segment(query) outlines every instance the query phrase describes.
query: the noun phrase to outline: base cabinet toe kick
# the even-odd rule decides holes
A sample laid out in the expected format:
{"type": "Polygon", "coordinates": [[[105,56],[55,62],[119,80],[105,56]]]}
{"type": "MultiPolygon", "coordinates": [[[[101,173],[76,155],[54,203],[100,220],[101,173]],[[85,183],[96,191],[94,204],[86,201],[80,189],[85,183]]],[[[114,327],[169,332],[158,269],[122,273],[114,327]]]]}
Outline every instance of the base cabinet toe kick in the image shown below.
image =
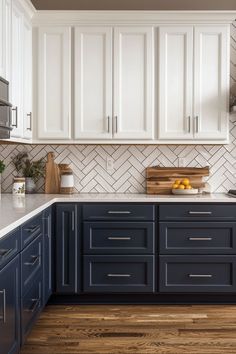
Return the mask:
{"type": "Polygon", "coordinates": [[[66,203],[56,203],[0,239],[0,350],[2,354],[17,353],[42,310],[49,300],[56,303],[163,303],[236,303],[236,204],[202,203],[116,203],[66,203]]]}

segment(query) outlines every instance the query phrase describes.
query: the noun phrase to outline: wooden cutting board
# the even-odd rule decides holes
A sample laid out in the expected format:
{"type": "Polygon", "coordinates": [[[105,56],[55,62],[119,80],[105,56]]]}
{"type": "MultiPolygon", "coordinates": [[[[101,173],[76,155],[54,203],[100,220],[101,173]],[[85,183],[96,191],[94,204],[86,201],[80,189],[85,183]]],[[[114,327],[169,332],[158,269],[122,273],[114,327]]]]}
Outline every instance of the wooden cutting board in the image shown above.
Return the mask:
{"type": "Polygon", "coordinates": [[[58,165],[55,163],[54,159],[55,157],[53,152],[49,152],[47,155],[46,169],[45,178],[45,193],[48,194],[58,194],[60,191],[60,174],[58,165]]]}
{"type": "Polygon", "coordinates": [[[154,166],[155,167],[150,167],[146,169],[146,190],[147,194],[171,194],[172,186],[175,180],[178,179],[189,178],[191,184],[193,188],[201,188],[205,186],[203,179],[204,176],[209,176],[209,167],[199,168],[169,168],[154,166]]]}

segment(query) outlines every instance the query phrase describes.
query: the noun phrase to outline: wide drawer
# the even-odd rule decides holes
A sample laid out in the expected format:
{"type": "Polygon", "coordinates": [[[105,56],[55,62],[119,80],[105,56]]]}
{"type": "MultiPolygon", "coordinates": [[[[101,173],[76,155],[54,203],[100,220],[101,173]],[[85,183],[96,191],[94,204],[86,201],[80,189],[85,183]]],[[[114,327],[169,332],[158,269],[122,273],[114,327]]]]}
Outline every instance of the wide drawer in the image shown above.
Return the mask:
{"type": "Polygon", "coordinates": [[[22,244],[22,248],[23,248],[28,245],[31,241],[41,234],[43,233],[42,214],[40,214],[32,218],[23,225],[22,224],[21,230],[22,244]]]}
{"type": "Polygon", "coordinates": [[[161,222],[159,225],[159,248],[161,254],[236,254],[236,223],[230,222],[171,222],[165,223],[161,222]]]}
{"type": "Polygon", "coordinates": [[[91,204],[83,206],[83,220],[114,220],[145,221],[143,220],[151,221],[155,220],[155,209],[154,205],[145,205],[124,203],[122,204],[118,203],[111,204],[105,203],[107,204],[91,204]]]}
{"type": "Polygon", "coordinates": [[[42,236],[43,235],[39,236],[23,251],[21,255],[21,278],[22,290],[23,294],[27,290],[35,276],[40,272],[42,272],[42,252],[43,240],[42,236]]]}
{"type": "Polygon", "coordinates": [[[135,292],[150,293],[154,292],[154,256],[132,256],[134,255],[126,256],[104,256],[100,255],[98,256],[84,256],[84,292],[114,293],[131,293],[135,292]]]}
{"type": "Polygon", "coordinates": [[[38,276],[32,283],[30,288],[23,298],[22,300],[21,319],[21,329],[22,343],[23,343],[28,333],[31,329],[36,319],[42,308],[42,276],[38,276]]]}
{"type": "Polygon", "coordinates": [[[155,242],[154,223],[150,222],[85,222],[83,225],[83,245],[84,253],[91,254],[147,254],[154,253],[155,247],[155,242]]]}
{"type": "Polygon", "coordinates": [[[19,252],[20,252],[20,245],[21,241],[20,236],[20,231],[21,230],[17,229],[12,232],[8,234],[4,237],[0,239],[0,269],[4,266],[19,252]]]}
{"type": "Polygon", "coordinates": [[[228,292],[236,292],[236,268],[235,270],[236,262],[235,256],[160,256],[159,275],[159,292],[202,292],[206,293],[213,292],[217,293],[228,292]]]}
{"type": "Polygon", "coordinates": [[[236,220],[236,206],[227,204],[224,205],[220,204],[207,204],[176,204],[160,205],[159,210],[159,220],[171,220],[175,221],[180,220],[217,220],[215,221],[223,220],[236,220]]]}

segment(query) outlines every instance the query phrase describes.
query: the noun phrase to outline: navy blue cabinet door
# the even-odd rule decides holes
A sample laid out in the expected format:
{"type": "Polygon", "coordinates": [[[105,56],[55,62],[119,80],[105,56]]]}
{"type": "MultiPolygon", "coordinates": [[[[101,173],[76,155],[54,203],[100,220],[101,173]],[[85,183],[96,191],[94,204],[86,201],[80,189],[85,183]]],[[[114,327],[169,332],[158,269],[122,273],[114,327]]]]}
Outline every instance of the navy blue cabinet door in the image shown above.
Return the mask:
{"type": "Polygon", "coordinates": [[[56,240],[56,293],[68,293],[72,294],[77,292],[77,204],[58,204],[56,208],[56,215],[57,221],[55,238],[56,240]]]}
{"type": "Polygon", "coordinates": [[[43,301],[44,305],[46,304],[50,297],[52,293],[52,208],[49,208],[44,211],[43,216],[43,291],[43,301]]]}
{"type": "Polygon", "coordinates": [[[19,279],[20,269],[19,256],[17,256],[0,271],[0,354],[9,354],[18,353],[19,349],[20,341],[20,322],[19,324],[20,316],[20,309],[19,305],[20,293],[19,279]]]}

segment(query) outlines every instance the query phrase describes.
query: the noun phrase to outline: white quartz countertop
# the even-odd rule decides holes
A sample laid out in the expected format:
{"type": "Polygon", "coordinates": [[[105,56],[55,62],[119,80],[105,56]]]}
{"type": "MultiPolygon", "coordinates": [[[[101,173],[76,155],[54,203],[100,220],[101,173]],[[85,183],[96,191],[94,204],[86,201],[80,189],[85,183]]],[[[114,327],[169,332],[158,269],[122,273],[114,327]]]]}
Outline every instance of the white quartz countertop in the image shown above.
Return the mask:
{"type": "Polygon", "coordinates": [[[34,216],[56,202],[128,202],[151,203],[181,203],[185,202],[194,203],[236,203],[236,198],[223,194],[212,194],[185,196],[163,195],[130,194],[102,194],[85,194],[63,195],[57,195],[35,194],[23,196],[14,196],[10,194],[4,194],[0,195],[0,238],[2,237],[34,216]]]}

